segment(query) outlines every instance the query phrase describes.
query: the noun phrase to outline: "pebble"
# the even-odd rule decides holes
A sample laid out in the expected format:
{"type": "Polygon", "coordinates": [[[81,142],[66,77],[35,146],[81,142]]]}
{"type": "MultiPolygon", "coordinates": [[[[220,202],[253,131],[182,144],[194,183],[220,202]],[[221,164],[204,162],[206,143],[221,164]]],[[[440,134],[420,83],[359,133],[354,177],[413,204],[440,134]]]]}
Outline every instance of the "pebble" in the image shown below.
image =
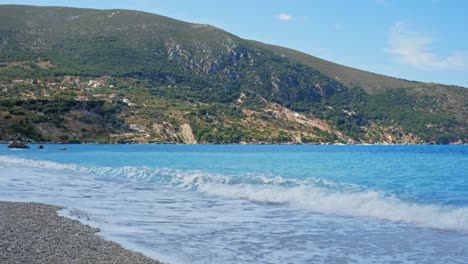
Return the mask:
{"type": "Polygon", "coordinates": [[[58,215],[56,211],[64,209],[60,207],[37,203],[0,202],[0,263],[14,264],[19,263],[71,263],[75,264],[88,263],[115,263],[162,264],[157,261],[138,253],[124,249],[119,244],[105,240],[95,234],[100,230],[70,219],[58,215]]]}

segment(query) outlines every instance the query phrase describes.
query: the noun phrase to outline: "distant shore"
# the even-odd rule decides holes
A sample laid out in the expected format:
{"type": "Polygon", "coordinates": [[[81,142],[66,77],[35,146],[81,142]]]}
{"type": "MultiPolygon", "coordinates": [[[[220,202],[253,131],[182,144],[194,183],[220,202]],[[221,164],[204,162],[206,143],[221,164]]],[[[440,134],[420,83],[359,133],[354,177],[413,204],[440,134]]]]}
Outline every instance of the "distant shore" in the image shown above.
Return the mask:
{"type": "MultiPolygon", "coordinates": [[[[315,146],[327,145],[336,146],[399,146],[403,146],[407,145],[412,146],[445,146],[468,145],[468,142],[453,142],[445,144],[429,143],[431,142],[421,143],[346,143],[333,143],[329,142],[321,143],[295,143],[287,142],[289,143],[281,142],[283,143],[263,142],[253,142],[231,143],[198,143],[192,144],[172,142],[156,143],[111,143],[89,142],[72,143],[62,142],[31,142],[23,141],[24,144],[37,146],[42,145],[198,145],[202,146],[209,145],[292,145],[315,146]]],[[[12,141],[0,141],[0,145],[9,145],[12,141]]]]}
{"type": "Polygon", "coordinates": [[[60,207],[37,203],[29,203],[7,202],[0,201],[0,263],[110,263],[138,263],[159,264],[161,263],[141,254],[127,250],[113,242],[105,240],[95,234],[99,230],[64,217],[58,215],[57,211],[63,209],[60,207]]]}

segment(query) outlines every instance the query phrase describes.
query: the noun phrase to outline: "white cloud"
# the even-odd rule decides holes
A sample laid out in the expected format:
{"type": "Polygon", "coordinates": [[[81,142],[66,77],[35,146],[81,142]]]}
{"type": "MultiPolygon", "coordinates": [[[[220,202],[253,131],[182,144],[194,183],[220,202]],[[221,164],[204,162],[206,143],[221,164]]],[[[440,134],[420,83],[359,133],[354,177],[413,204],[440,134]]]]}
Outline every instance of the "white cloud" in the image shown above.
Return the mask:
{"type": "Polygon", "coordinates": [[[441,56],[436,54],[431,50],[431,46],[433,43],[433,39],[429,36],[414,32],[411,32],[403,22],[397,22],[389,29],[389,46],[386,50],[387,53],[394,54],[400,63],[408,65],[425,70],[464,70],[468,68],[468,57],[459,51],[447,56],[441,56]]]}
{"type": "Polygon", "coordinates": [[[281,14],[280,14],[275,17],[278,19],[284,21],[289,21],[293,19],[293,17],[291,15],[287,14],[283,14],[285,13],[281,14]]]}

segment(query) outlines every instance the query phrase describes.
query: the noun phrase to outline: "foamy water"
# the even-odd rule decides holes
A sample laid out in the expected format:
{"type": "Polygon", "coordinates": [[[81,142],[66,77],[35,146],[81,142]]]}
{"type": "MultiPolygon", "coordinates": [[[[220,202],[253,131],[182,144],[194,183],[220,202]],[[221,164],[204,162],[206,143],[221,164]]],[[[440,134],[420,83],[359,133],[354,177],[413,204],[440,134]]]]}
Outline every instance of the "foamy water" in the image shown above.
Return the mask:
{"type": "Polygon", "coordinates": [[[201,146],[197,147],[181,146],[124,147],[120,146],[69,146],[70,152],[58,152],[48,145],[46,151],[6,151],[0,155],[0,199],[7,200],[44,202],[68,207],[62,214],[101,228],[103,237],[117,241],[125,246],[170,263],[307,263],[321,262],[334,263],[348,262],[365,263],[462,263],[468,259],[468,253],[465,249],[468,242],[468,193],[466,175],[468,160],[466,147],[450,147],[435,149],[420,148],[350,147],[344,148],[282,147],[201,146]]]}

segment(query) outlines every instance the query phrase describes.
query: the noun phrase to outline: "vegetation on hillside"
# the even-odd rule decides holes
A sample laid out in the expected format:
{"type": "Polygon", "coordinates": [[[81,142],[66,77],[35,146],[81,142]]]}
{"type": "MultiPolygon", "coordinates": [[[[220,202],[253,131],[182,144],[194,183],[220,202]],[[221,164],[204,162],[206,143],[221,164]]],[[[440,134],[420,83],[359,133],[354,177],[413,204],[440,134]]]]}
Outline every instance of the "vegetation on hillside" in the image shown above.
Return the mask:
{"type": "Polygon", "coordinates": [[[96,142],[146,142],[175,143],[191,141],[190,133],[198,143],[434,143],[440,144],[468,142],[468,89],[413,82],[365,72],[339,65],[288,49],[245,40],[211,26],[192,24],[148,13],[122,10],[99,10],[5,5],[0,8],[0,140],[7,140],[19,136],[39,141],[96,142]]]}

